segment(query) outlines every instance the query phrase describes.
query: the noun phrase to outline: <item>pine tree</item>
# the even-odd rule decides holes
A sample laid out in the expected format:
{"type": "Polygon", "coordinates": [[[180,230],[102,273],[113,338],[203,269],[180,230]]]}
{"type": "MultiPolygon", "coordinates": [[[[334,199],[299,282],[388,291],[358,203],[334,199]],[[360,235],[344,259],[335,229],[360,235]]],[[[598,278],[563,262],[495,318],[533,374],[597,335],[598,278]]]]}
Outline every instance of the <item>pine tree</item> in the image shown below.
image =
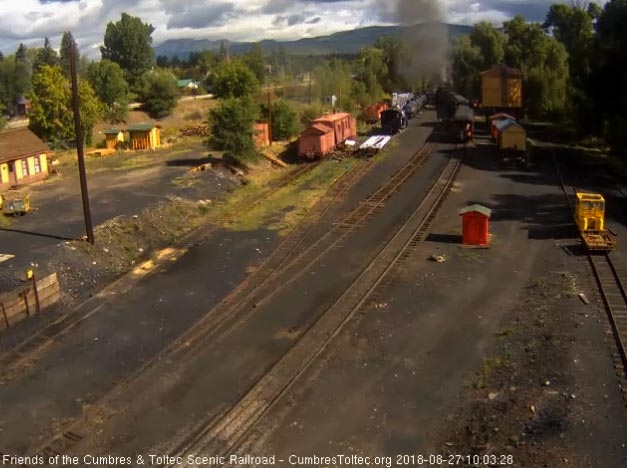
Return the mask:
{"type": "Polygon", "coordinates": [[[27,60],[26,54],[27,48],[23,43],[20,43],[15,55],[15,61],[18,62],[25,63],[27,60]]]}
{"type": "MultiPolygon", "coordinates": [[[[75,43],[73,36],[70,31],[65,31],[62,37],[60,49],[60,56],[59,63],[65,75],[69,76],[70,72],[71,62],[71,50],[75,43]]],[[[79,54],[77,49],[76,54],[76,60],[79,64],[79,54]]]]}
{"type": "Polygon", "coordinates": [[[35,63],[33,68],[35,72],[39,70],[42,66],[46,65],[53,66],[57,65],[59,60],[57,52],[52,48],[49,38],[45,36],[44,47],[39,52],[35,63]]]}

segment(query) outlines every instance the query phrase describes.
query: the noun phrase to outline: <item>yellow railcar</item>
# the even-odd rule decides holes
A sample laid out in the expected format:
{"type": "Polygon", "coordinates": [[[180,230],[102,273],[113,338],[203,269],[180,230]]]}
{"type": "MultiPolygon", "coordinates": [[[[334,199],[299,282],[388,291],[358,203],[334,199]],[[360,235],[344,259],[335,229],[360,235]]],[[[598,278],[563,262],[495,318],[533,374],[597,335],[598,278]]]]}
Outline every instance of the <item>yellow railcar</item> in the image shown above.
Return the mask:
{"type": "Polygon", "coordinates": [[[616,240],[614,236],[606,230],[605,223],[605,201],[602,195],[593,193],[576,192],[575,219],[583,241],[588,250],[605,251],[613,250],[616,246],[616,240]]]}

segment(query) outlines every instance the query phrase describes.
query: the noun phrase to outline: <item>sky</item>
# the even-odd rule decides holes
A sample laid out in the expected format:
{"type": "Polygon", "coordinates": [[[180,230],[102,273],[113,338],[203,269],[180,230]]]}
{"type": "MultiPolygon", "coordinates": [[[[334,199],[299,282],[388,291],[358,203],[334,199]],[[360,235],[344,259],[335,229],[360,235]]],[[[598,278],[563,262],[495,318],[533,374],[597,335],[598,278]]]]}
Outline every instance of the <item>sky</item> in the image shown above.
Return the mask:
{"type": "Polygon", "coordinates": [[[313,37],[365,26],[416,23],[428,20],[440,20],[455,24],[472,24],[483,19],[499,25],[504,21],[520,13],[530,21],[543,21],[549,6],[557,0],[0,0],[0,50],[6,54],[13,53],[21,41],[30,47],[42,46],[45,35],[51,39],[53,47],[58,48],[62,33],[69,29],[77,41],[81,52],[93,58],[98,58],[107,22],[119,20],[122,11],[137,16],[156,27],[152,37],[155,45],[172,38],[227,39],[234,41],[254,41],[269,38],[280,40],[292,40],[304,37],[313,37]]]}

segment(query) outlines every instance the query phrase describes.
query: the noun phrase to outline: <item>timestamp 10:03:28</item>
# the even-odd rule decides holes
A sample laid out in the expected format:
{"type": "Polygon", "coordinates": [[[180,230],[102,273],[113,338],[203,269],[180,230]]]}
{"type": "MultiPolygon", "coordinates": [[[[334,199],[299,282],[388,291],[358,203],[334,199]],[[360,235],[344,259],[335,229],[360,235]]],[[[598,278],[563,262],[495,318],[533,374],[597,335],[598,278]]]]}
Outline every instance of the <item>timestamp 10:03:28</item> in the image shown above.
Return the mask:
{"type": "Polygon", "coordinates": [[[514,458],[512,454],[504,455],[494,455],[490,454],[478,455],[460,455],[456,454],[444,455],[410,455],[396,455],[396,466],[447,466],[472,465],[511,466],[514,464],[514,458]]]}

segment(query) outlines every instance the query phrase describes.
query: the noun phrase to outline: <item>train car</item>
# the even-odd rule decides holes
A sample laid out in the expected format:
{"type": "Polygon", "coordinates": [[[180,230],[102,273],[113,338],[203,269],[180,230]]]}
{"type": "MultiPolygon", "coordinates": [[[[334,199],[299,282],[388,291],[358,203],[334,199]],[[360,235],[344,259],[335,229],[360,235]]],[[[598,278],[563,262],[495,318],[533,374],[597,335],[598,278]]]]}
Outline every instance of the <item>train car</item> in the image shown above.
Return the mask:
{"type": "Polygon", "coordinates": [[[326,125],[313,123],[300,134],[299,143],[298,156],[305,159],[312,160],[326,157],[330,153],[335,150],[335,136],[332,128],[326,125]]]}
{"type": "Polygon", "coordinates": [[[407,127],[408,123],[405,113],[402,109],[395,108],[391,108],[381,113],[381,125],[383,132],[391,134],[395,134],[407,127]]]}
{"type": "Polygon", "coordinates": [[[453,117],[449,123],[449,130],[458,142],[465,143],[472,140],[474,135],[474,113],[471,107],[465,105],[461,105],[456,110],[453,117]]]}
{"type": "Polygon", "coordinates": [[[369,124],[377,123],[380,119],[380,114],[389,107],[387,103],[383,102],[381,103],[377,103],[367,106],[364,110],[362,114],[364,121],[369,124]]]}
{"type": "Polygon", "coordinates": [[[586,248],[591,251],[609,251],[616,248],[616,239],[610,232],[606,230],[604,219],[605,213],[605,200],[600,194],[592,193],[577,192],[575,204],[575,220],[583,242],[586,248]]]}
{"type": "Polygon", "coordinates": [[[503,119],[495,125],[497,137],[497,145],[501,158],[504,163],[526,163],[526,133],[524,128],[517,122],[511,119],[503,119]]]}
{"type": "Polygon", "coordinates": [[[355,119],[349,113],[338,113],[334,114],[326,114],[319,118],[312,121],[309,127],[300,134],[298,156],[310,159],[323,158],[333,151],[344,147],[346,140],[354,138],[357,136],[355,119]]]}
{"type": "Polygon", "coordinates": [[[403,109],[408,119],[410,119],[414,117],[418,112],[418,104],[413,100],[408,101],[403,108],[403,109]]]}

